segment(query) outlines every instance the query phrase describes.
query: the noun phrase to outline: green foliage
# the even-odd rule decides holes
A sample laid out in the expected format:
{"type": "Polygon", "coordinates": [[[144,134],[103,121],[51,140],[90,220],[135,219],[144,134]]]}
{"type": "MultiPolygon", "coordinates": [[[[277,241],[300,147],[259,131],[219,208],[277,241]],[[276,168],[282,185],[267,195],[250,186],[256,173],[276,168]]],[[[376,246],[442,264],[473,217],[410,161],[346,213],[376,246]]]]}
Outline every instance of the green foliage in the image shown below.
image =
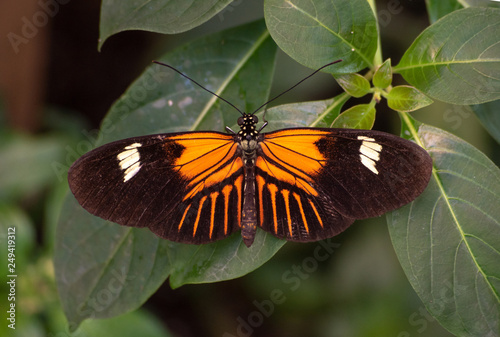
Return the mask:
{"type": "Polygon", "coordinates": [[[498,32],[500,28],[498,17],[499,10],[491,8],[467,8],[450,13],[429,27],[417,37],[394,70],[402,75],[409,82],[427,95],[439,100],[455,104],[479,104],[500,99],[500,82],[496,76],[500,71],[500,48],[498,42],[498,32]]]}
{"type": "Polygon", "coordinates": [[[167,34],[174,34],[183,32],[189,30],[198,26],[205,22],[225,8],[232,0],[205,0],[183,1],[153,0],[148,2],[133,0],[103,0],[101,7],[100,36],[99,43],[99,49],[108,37],[123,31],[130,30],[142,30],[167,34]]]}
{"type": "MultiPolygon", "coordinates": [[[[0,336],[69,336],[68,325],[57,293],[51,254],[53,250],[53,236],[63,201],[68,191],[65,177],[60,178],[59,174],[65,160],[64,146],[74,147],[80,139],[74,139],[74,130],[84,128],[75,120],[69,121],[72,127],[65,126],[69,133],[53,132],[59,128],[64,116],[57,114],[52,121],[59,125],[49,123],[48,127],[53,131],[49,134],[35,137],[9,132],[2,130],[2,145],[0,149],[1,169],[5,176],[0,181],[0,248],[2,258],[0,262],[0,294],[6,312],[11,303],[15,305],[15,330],[9,327],[12,322],[7,320],[9,314],[4,315],[4,322],[0,326],[0,336]],[[33,219],[38,217],[28,213],[25,209],[26,205],[44,197],[45,192],[49,189],[47,201],[42,206],[46,219],[41,221],[48,227],[40,229],[33,219]],[[37,229],[43,234],[41,244],[36,236],[37,229]],[[7,253],[14,254],[13,260],[9,262],[7,253]],[[11,288],[9,282],[15,281],[15,288],[11,288]],[[10,233],[14,233],[14,238],[9,238],[10,233]]],[[[78,332],[82,336],[102,336],[101,331],[112,330],[121,336],[169,336],[156,318],[142,310],[138,310],[121,317],[102,321],[91,320],[84,322],[78,332]]]]}
{"type": "Polygon", "coordinates": [[[391,90],[386,96],[389,107],[394,110],[401,112],[409,112],[417,110],[422,108],[428,105],[432,104],[432,100],[423,94],[417,89],[410,86],[402,85],[392,88],[391,90]]]}
{"type": "Polygon", "coordinates": [[[373,76],[373,80],[372,81],[374,86],[381,89],[384,89],[390,86],[392,82],[392,73],[391,60],[389,59],[377,68],[373,76]]]}
{"type": "Polygon", "coordinates": [[[368,80],[360,74],[356,73],[350,73],[348,74],[342,74],[334,76],[337,82],[342,88],[345,92],[349,94],[350,96],[358,98],[367,95],[370,91],[370,84],[368,80]]]}
{"type": "Polygon", "coordinates": [[[340,128],[369,129],[372,129],[375,119],[375,103],[373,102],[369,104],[360,104],[350,108],[338,116],[333,123],[331,127],[340,128]]]}
{"type": "Polygon", "coordinates": [[[499,315],[498,268],[500,258],[498,229],[500,225],[500,211],[498,207],[500,184],[500,171],[489,159],[476,149],[462,140],[442,130],[429,126],[420,126],[418,133],[419,139],[432,156],[434,163],[433,179],[421,197],[414,201],[411,207],[404,207],[395,211],[388,215],[389,230],[398,256],[408,278],[431,314],[444,326],[458,336],[486,336],[490,333],[498,332],[499,315]]]}
{"type": "MultiPolygon", "coordinates": [[[[402,136],[416,142],[430,152],[434,162],[433,173],[428,189],[414,202],[386,215],[393,244],[401,264],[411,284],[432,316],[456,336],[497,336],[500,329],[500,217],[498,209],[500,198],[500,169],[481,152],[457,137],[440,129],[414,121],[407,113],[440,101],[461,105],[471,105],[490,133],[499,141],[498,100],[500,96],[500,8],[471,7],[470,1],[461,1],[462,10],[456,1],[426,1],[432,24],[415,39],[397,66],[392,66],[389,58],[383,63],[373,0],[266,0],[264,6],[265,20],[244,25],[189,42],[159,58],[180,70],[239,107],[251,112],[268,99],[275,60],[276,45],[296,61],[314,69],[337,59],[343,60],[324,71],[332,74],[346,92],[328,100],[290,104],[275,107],[267,110],[268,130],[299,126],[369,128],[373,126],[378,103],[385,97],[390,108],[398,111],[402,122],[402,136]],[[340,113],[347,99],[371,95],[370,102],[356,105],[340,113]],[[410,85],[392,86],[392,73],[399,73],[410,85]]],[[[169,276],[171,287],[178,287],[184,284],[222,281],[247,274],[269,260],[284,243],[260,231],[251,250],[244,247],[238,234],[215,244],[190,246],[160,240],[148,231],[121,227],[91,216],[78,205],[72,196],[68,196],[63,207],[56,240],[55,263],[58,288],[66,315],[75,327],[86,318],[110,317],[138,308],[169,276]],[[100,294],[112,288],[114,292],[108,300],[99,302],[100,294]]],[[[102,125],[99,144],[131,136],[185,130],[223,130],[225,125],[234,126],[238,113],[198,87],[166,69],[152,64],[113,105],[102,125]]],[[[230,1],[193,2],[187,9],[184,1],[120,2],[108,0],[102,2],[100,46],[111,35],[124,30],[140,29],[164,33],[175,33],[193,28],[220,12],[230,1]]]]}
{"type": "Polygon", "coordinates": [[[373,66],[373,59],[377,49],[378,33],[375,16],[366,0],[336,1],[318,1],[298,0],[294,1],[272,0],[266,0],[264,6],[264,13],[267,26],[273,38],[280,48],[301,64],[315,69],[337,59],[343,59],[342,63],[330,68],[332,73],[354,73],[364,68],[373,66]]]}

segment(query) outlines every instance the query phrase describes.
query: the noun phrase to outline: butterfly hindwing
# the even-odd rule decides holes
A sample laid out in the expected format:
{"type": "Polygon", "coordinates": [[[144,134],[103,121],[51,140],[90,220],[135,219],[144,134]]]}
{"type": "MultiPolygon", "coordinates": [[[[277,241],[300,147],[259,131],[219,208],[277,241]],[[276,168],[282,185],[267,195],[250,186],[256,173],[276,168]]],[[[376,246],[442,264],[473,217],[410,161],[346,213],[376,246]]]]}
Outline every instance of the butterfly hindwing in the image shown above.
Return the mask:
{"type": "Polygon", "coordinates": [[[281,238],[293,241],[314,241],[335,235],[346,229],[354,220],[377,216],[410,202],[424,190],[429,180],[432,167],[431,159],[425,151],[417,145],[396,136],[381,132],[366,130],[301,128],[303,129],[286,129],[260,135],[260,149],[256,164],[256,192],[259,221],[261,228],[281,238]]]}
{"type": "Polygon", "coordinates": [[[156,235],[170,240],[191,243],[205,243],[224,238],[239,228],[243,182],[243,170],[241,156],[233,135],[214,132],[186,132],[188,133],[164,134],[125,139],[104,145],[82,156],[71,168],[69,172],[70,188],[81,205],[91,213],[105,219],[122,225],[138,227],[149,227],[156,235]]]}

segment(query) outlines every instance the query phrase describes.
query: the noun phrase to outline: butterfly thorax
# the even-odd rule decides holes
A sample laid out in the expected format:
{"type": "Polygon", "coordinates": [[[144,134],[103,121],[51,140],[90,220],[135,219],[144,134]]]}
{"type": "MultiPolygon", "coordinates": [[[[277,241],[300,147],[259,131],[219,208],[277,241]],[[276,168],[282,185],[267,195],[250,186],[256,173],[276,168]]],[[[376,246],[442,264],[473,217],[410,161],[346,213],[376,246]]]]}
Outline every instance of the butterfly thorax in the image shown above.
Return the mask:
{"type": "Polygon", "coordinates": [[[240,130],[238,133],[240,140],[240,145],[243,152],[243,156],[245,163],[250,160],[251,161],[256,158],[256,153],[258,145],[257,137],[259,133],[256,129],[256,123],[258,123],[258,118],[254,115],[244,113],[238,120],[238,125],[240,126],[240,130]]]}

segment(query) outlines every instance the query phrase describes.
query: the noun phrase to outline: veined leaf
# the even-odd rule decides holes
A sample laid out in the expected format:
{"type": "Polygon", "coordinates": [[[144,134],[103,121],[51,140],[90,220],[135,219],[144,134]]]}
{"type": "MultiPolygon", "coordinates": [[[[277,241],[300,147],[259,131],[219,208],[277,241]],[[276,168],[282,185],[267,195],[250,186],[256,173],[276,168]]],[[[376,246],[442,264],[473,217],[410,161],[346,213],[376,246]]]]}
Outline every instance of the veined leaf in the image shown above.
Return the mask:
{"type": "Polygon", "coordinates": [[[339,74],[334,76],[338,84],[351,96],[359,98],[364,96],[370,92],[370,84],[366,78],[361,75],[357,73],[352,73],[348,74],[339,74]]]}
{"type": "MultiPolygon", "coordinates": [[[[270,123],[265,130],[267,132],[280,129],[294,127],[330,127],[333,121],[340,113],[340,111],[346,101],[350,98],[347,94],[343,93],[331,99],[309,102],[294,103],[281,105],[273,107],[266,111],[265,119],[270,123]]],[[[262,113],[258,113],[259,120],[262,120],[262,113]]]]}
{"type": "Polygon", "coordinates": [[[381,64],[375,72],[372,81],[374,86],[378,88],[383,89],[387,88],[392,82],[392,72],[391,59],[387,59],[383,64],[381,64]]]}
{"type": "Polygon", "coordinates": [[[298,62],[312,68],[318,68],[337,59],[341,59],[344,61],[325,71],[337,73],[354,73],[366,67],[371,67],[377,46],[378,32],[375,18],[371,8],[366,0],[339,0],[333,1],[311,0],[266,0],[264,10],[267,26],[273,38],[282,50],[298,62]]]}
{"type": "Polygon", "coordinates": [[[337,117],[333,123],[332,127],[337,128],[369,129],[372,129],[375,119],[375,114],[376,112],[374,103],[367,104],[360,104],[350,108],[342,113],[337,117]]]}
{"type": "Polygon", "coordinates": [[[494,100],[500,99],[500,33],[500,9],[488,8],[466,8],[452,13],[444,17],[428,28],[417,38],[404,55],[401,61],[394,69],[402,75],[411,84],[432,98],[455,104],[478,104],[494,100]]]}
{"type": "Polygon", "coordinates": [[[229,0],[193,0],[189,1],[179,0],[151,0],[147,1],[129,0],[103,0],[101,7],[100,29],[99,48],[101,48],[106,39],[112,35],[127,30],[143,30],[167,34],[174,34],[186,31],[198,26],[207,21],[222,10],[233,1],[229,0]]]}
{"type": "Polygon", "coordinates": [[[414,111],[429,105],[434,102],[415,88],[410,86],[405,86],[403,85],[394,87],[389,93],[387,97],[388,105],[391,109],[401,112],[409,112],[414,111]]]}
{"type": "Polygon", "coordinates": [[[448,330],[458,336],[497,336],[500,329],[500,248],[500,171],[490,160],[479,151],[464,141],[440,129],[424,125],[419,128],[417,139],[432,156],[434,164],[433,175],[425,192],[413,202],[389,214],[387,218],[391,236],[397,255],[410,282],[431,314],[448,330]]]}

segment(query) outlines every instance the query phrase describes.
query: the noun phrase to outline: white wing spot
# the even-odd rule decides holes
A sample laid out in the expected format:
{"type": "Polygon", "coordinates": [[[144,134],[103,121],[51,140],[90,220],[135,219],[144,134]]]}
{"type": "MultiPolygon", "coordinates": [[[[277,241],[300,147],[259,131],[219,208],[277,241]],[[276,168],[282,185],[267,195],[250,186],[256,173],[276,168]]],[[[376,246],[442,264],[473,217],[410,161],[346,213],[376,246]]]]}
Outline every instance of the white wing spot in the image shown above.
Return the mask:
{"type": "Polygon", "coordinates": [[[376,174],[378,174],[378,171],[375,166],[375,161],[374,161],[363,155],[360,155],[361,163],[371,171],[376,174]]]}
{"type": "Polygon", "coordinates": [[[125,170],[124,181],[125,182],[129,180],[136,174],[137,174],[141,167],[139,162],[136,162],[136,163],[129,167],[125,170]]]}
{"type": "Polygon", "coordinates": [[[124,148],[124,151],[120,152],[117,156],[119,163],[120,168],[124,171],[124,182],[126,182],[136,175],[141,168],[140,163],[140,156],[139,152],[137,148],[143,145],[139,143],[134,143],[129,145],[124,148]]]}
{"type": "Polygon", "coordinates": [[[382,149],[382,145],[376,143],[375,139],[370,137],[362,136],[358,136],[357,139],[362,141],[360,148],[360,159],[362,164],[375,174],[379,173],[376,167],[376,162],[380,160],[380,153],[382,149]]]}
{"type": "Polygon", "coordinates": [[[361,154],[375,161],[378,161],[380,158],[380,153],[376,150],[370,147],[365,144],[363,144],[367,142],[363,142],[361,146],[360,145],[360,150],[361,154]]]}

